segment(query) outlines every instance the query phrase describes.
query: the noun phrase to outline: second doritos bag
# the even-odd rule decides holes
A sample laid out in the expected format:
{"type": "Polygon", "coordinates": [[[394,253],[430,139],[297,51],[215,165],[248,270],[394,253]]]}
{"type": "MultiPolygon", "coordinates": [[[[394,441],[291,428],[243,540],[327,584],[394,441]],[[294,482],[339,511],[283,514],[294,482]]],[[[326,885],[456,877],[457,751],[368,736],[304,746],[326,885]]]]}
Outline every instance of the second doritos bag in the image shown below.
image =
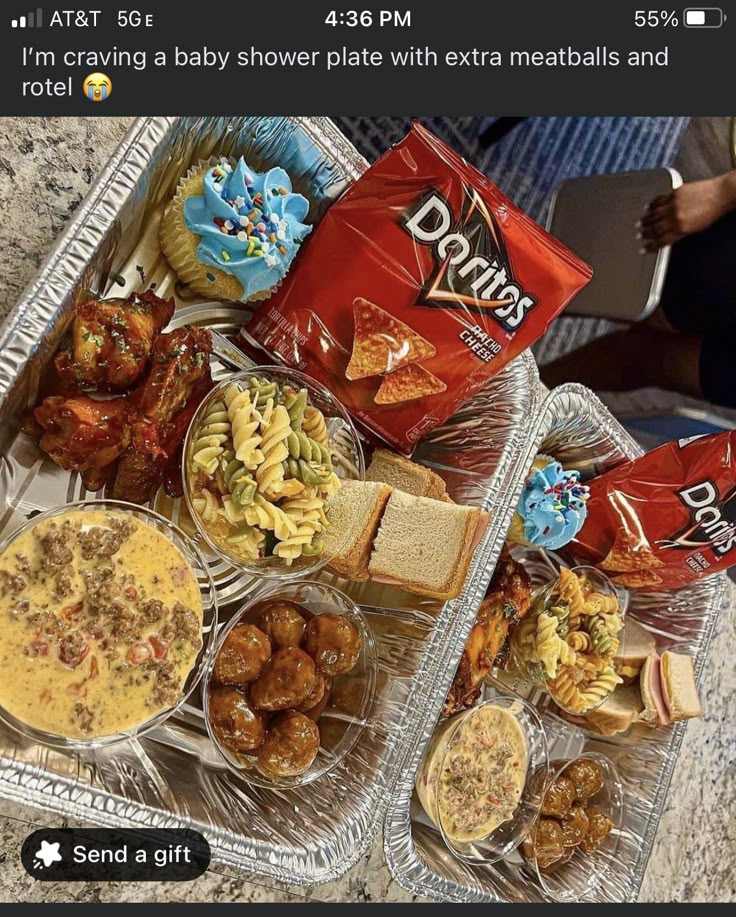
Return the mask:
{"type": "Polygon", "coordinates": [[[575,554],[593,562],[619,585],[652,591],[683,586],[699,578],[723,571],[736,563],[736,430],[687,440],[670,442],[591,481],[586,521],[574,544],[575,554]]]}
{"type": "Polygon", "coordinates": [[[449,417],[458,406],[536,339],[592,276],[590,268],[525,215],[487,179],[418,123],[328,210],[279,289],[258,311],[246,332],[285,364],[301,369],[330,387],[355,418],[406,455],[411,452],[418,439],[449,417]]]}

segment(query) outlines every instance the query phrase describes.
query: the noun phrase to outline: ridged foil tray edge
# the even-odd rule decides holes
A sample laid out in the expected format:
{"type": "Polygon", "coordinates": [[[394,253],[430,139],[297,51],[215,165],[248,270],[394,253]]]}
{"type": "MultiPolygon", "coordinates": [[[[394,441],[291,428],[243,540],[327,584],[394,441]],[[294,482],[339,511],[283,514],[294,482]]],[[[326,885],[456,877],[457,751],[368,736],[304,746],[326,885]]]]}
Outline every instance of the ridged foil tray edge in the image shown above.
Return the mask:
{"type": "MultiPolygon", "coordinates": [[[[412,824],[409,812],[417,772],[432,735],[472,625],[471,619],[456,629],[450,653],[438,662],[430,689],[433,701],[429,704],[423,730],[408,749],[394,787],[384,826],[384,852],[390,873],[402,888],[415,895],[443,902],[470,903],[502,903],[500,899],[445,879],[430,870],[417,855],[412,836],[412,824]]],[[[528,449],[522,453],[509,486],[511,494],[497,551],[491,553],[494,564],[508,528],[527,472],[549,427],[545,422],[555,411],[571,413],[576,410],[588,412],[598,425],[629,459],[642,455],[643,450],[610,413],[597,396],[584,386],[571,382],[552,390],[542,402],[531,423],[528,449]]],[[[658,787],[652,813],[648,821],[626,901],[635,901],[643,879],[687,725],[681,722],[672,728],[666,765],[658,787]]],[[[714,576],[715,595],[704,621],[704,635],[694,666],[698,683],[706,660],[718,613],[726,596],[726,574],[714,576]]],[[[492,567],[484,578],[486,584],[492,574],[492,567]]]]}

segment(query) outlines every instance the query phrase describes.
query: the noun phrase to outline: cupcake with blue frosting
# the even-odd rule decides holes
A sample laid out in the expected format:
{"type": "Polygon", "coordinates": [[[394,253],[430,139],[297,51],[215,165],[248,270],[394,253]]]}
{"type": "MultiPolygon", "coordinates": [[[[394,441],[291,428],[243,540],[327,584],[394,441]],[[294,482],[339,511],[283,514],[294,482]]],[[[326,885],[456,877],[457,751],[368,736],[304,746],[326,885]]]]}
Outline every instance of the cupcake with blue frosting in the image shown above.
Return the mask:
{"type": "Polygon", "coordinates": [[[538,547],[554,551],[560,549],[572,541],[582,527],[586,519],[589,488],[580,483],[580,473],[573,470],[566,471],[554,458],[540,454],[536,458],[528,475],[514,516],[508,538],[511,543],[538,547]]]}
{"type": "Polygon", "coordinates": [[[242,157],[237,160],[212,159],[191,169],[179,184],[176,195],[165,211],[161,224],[160,241],[162,251],[181,281],[196,293],[213,300],[254,301],[266,299],[285,277],[301,244],[312,228],[304,222],[309,209],[308,199],[293,191],[289,175],[282,168],[273,168],[261,173],[251,170],[242,157]]]}

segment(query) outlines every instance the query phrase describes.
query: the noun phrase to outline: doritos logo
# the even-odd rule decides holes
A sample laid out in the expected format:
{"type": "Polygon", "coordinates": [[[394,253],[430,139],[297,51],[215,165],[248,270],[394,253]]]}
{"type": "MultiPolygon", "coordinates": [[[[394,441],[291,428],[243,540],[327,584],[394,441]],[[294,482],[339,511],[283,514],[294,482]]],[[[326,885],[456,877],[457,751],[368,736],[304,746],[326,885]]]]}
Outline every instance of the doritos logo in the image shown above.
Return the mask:
{"type": "Polygon", "coordinates": [[[448,203],[435,191],[430,192],[407,216],[403,222],[404,227],[414,240],[424,245],[432,245],[438,266],[436,273],[422,291],[423,306],[464,309],[480,314],[489,315],[503,328],[510,333],[517,331],[530,311],[537,305],[537,298],[523,289],[515,277],[503,237],[488,207],[476,191],[469,190],[459,219],[455,221],[448,203]]]}
{"type": "Polygon", "coordinates": [[[670,540],[662,542],[666,547],[689,549],[710,546],[720,555],[728,553],[736,544],[736,488],[731,489],[725,498],[721,499],[716,485],[708,479],[682,489],[676,493],[689,512],[690,519],[688,524],[670,540]]]}

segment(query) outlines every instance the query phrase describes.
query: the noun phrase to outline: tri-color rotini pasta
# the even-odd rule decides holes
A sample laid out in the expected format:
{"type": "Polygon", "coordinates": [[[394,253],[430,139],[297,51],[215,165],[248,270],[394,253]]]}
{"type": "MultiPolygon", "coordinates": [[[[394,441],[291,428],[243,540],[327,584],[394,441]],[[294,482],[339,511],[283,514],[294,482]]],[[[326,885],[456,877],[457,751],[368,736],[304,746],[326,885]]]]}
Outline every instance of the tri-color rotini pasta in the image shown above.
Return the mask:
{"type": "Polygon", "coordinates": [[[584,689],[581,693],[582,709],[582,713],[598,705],[622,683],[623,679],[617,674],[612,666],[606,665],[591,681],[586,684],[584,689]]]}
{"type": "Polygon", "coordinates": [[[329,441],[326,423],[324,416],[321,411],[312,405],[307,405],[304,410],[301,428],[304,433],[311,439],[325,446],[329,445],[329,441]]]}
{"type": "Polygon", "coordinates": [[[558,619],[553,615],[542,612],[537,618],[536,641],[536,654],[543,665],[548,678],[556,677],[560,653],[560,638],[557,633],[558,619]]]}
{"type": "Polygon", "coordinates": [[[567,635],[566,640],[567,644],[576,652],[587,653],[592,649],[592,644],[590,636],[588,633],[581,631],[576,631],[567,635]]]}
{"type": "Polygon", "coordinates": [[[619,647],[618,637],[622,624],[618,600],[615,594],[598,592],[590,581],[567,568],[562,568],[556,581],[540,594],[512,636],[512,647],[515,659],[533,680],[541,680],[558,705],[575,714],[583,714],[597,706],[614,690],[621,680],[614,670],[613,659],[619,647]]]}
{"type": "Polygon", "coordinates": [[[225,450],[225,445],[231,438],[232,434],[230,420],[226,406],[223,402],[217,401],[208,408],[192,445],[192,464],[195,469],[200,469],[209,475],[213,475],[218,467],[221,457],[225,450]]]}
{"type": "Polygon", "coordinates": [[[279,494],[279,484],[284,481],[284,470],[283,463],[288,456],[289,452],[287,441],[291,431],[288,412],[283,405],[276,405],[269,421],[261,425],[262,435],[260,449],[263,455],[263,460],[256,466],[255,473],[258,493],[271,498],[279,494]]]}
{"type": "Polygon", "coordinates": [[[260,446],[262,442],[261,423],[261,417],[256,410],[249,392],[241,390],[234,382],[226,389],[224,398],[231,427],[231,434],[235,456],[243,465],[246,469],[253,471],[263,460],[264,456],[260,446]]]}
{"type": "Polygon", "coordinates": [[[607,656],[611,655],[612,642],[613,638],[611,633],[600,616],[596,614],[587,617],[584,623],[585,629],[590,636],[593,648],[596,653],[601,656],[607,656]]]}
{"type": "Polygon", "coordinates": [[[215,401],[206,409],[202,421],[191,437],[187,457],[187,480],[192,509],[213,541],[247,563],[272,556],[290,566],[301,557],[317,557],[324,549],[324,533],[328,526],[328,499],[341,485],[333,460],[324,414],[310,402],[308,390],[262,377],[252,377],[246,382],[234,381],[222,387],[215,401]]]}

